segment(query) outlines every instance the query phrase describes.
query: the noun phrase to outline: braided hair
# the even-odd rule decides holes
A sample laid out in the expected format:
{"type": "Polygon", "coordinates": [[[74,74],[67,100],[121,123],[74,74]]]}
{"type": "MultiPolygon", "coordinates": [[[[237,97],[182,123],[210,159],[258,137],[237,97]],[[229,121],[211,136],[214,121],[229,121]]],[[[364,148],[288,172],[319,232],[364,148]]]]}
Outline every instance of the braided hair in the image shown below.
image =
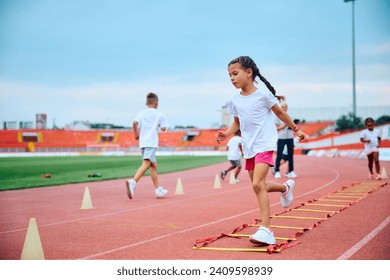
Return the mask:
{"type": "Polygon", "coordinates": [[[261,80],[275,97],[280,101],[286,100],[285,99],[285,97],[276,95],[276,91],[269,81],[260,73],[260,71],[254,61],[248,56],[241,56],[239,57],[234,59],[227,65],[229,66],[236,63],[239,63],[243,69],[252,69],[252,80],[256,82],[255,79],[257,76],[261,80]]]}

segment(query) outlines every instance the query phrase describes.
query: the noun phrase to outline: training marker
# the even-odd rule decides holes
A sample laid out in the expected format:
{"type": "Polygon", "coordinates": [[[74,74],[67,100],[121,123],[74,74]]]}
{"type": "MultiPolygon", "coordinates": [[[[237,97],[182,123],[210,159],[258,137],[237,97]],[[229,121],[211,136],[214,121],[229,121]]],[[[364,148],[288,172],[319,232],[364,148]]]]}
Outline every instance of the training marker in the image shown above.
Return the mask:
{"type": "Polygon", "coordinates": [[[43,260],[45,259],[43,250],[38,230],[37,224],[35,218],[31,218],[29,222],[29,225],[27,231],[21,256],[20,260],[43,260]]]}
{"type": "Polygon", "coordinates": [[[92,209],[95,207],[93,207],[90,194],[89,189],[88,187],[85,187],[84,195],[81,207],[80,209],[92,209]]]}
{"type": "Polygon", "coordinates": [[[236,184],[235,174],[232,172],[230,178],[229,184],[236,184]]]}
{"type": "Polygon", "coordinates": [[[215,188],[221,188],[221,185],[218,174],[217,174],[215,178],[214,187],[215,188]]]}
{"type": "Polygon", "coordinates": [[[180,176],[177,181],[176,191],[175,193],[176,195],[180,195],[184,194],[184,192],[182,182],[180,176]]]}
{"type": "Polygon", "coordinates": [[[384,179],[388,178],[388,177],[385,167],[382,167],[382,170],[381,175],[382,179],[384,179]]]}

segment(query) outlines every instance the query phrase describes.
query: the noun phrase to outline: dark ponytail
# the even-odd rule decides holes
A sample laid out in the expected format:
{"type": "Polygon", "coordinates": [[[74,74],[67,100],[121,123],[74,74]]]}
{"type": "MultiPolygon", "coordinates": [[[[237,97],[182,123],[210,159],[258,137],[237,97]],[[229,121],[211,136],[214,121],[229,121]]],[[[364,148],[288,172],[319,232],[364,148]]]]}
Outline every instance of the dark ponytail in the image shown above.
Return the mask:
{"type": "Polygon", "coordinates": [[[268,81],[264,76],[262,76],[257,66],[253,60],[248,56],[241,56],[237,58],[232,60],[228,65],[229,66],[235,63],[239,63],[243,69],[252,69],[252,80],[256,82],[255,79],[257,76],[262,81],[273,95],[280,101],[285,100],[285,97],[276,95],[276,91],[272,85],[268,81]]]}

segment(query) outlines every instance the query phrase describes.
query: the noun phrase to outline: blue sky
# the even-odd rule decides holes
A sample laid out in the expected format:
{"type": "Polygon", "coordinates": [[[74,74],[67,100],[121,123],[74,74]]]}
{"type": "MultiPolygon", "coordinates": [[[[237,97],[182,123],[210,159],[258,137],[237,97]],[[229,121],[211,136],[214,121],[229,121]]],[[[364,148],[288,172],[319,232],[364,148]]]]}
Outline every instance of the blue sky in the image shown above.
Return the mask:
{"type": "MultiPolygon", "coordinates": [[[[273,85],[280,94],[287,96],[290,107],[352,107],[351,4],[340,0],[253,0],[243,1],[219,0],[213,1],[199,0],[143,1],[121,0],[106,1],[98,0],[18,0],[1,0],[0,5],[0,121],[33,121],[36,113],[47,113],[50,128],[54,119],[59,127],[76,120],[87,120],[93,122],[108,122],[129,126],[137,112],[145,108],[145,96],[151,90],[160,96],[160,110],[166,114],[172,127],[176,125],[193,125],[204,128],[220,122],[220,109],[237,90],[228,82],[227,63],[239,55],[249,55],[255,60],[262,73],[273,85]]],[[[355,0],[357,106],[390,106],[390,0],[355,0]]],[[[260,83],[261,90],[267,90],[260,83]]]]}

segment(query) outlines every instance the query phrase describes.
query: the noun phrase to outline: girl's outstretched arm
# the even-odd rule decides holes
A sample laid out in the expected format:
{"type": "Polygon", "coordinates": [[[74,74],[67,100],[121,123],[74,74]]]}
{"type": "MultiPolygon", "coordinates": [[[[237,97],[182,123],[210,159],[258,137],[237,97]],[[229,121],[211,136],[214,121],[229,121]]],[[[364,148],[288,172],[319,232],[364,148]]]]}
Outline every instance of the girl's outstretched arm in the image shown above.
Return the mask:
{"type": "Polygon", "coordinates": [[[306,134],[301,130],[299,128],[293,121],[287,113],[283,110],[276,104],[271,108],[275,115],[295,132],[299,138],[300,141],[302,141],[306,140],[306,134]]]}
{"type": "Polygon", "coordinates": [[[240,123],[238,118],[236,117],[234,117],[234,120],[230,127],[225,131],[217,131],[216,138],[218,144],[219,144],[223,141],[228,137],[234,133],[238,130],[240,129],[240,123]]]}

